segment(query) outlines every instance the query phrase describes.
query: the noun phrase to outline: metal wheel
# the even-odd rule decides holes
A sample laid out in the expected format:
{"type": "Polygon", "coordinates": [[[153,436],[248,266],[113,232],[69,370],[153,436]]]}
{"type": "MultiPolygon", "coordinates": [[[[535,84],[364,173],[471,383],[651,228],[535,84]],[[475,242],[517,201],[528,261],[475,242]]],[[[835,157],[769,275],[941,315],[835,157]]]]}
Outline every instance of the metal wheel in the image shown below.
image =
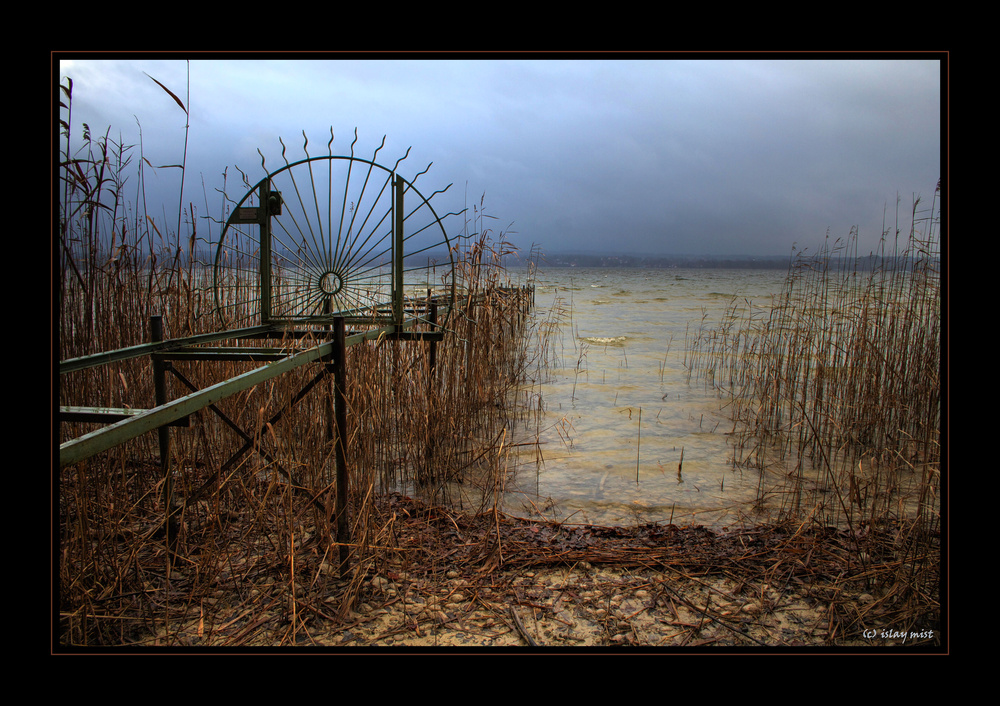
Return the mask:
{"type": "Polygon", "coordinates": [[[282,142],[284,166],[269,174],[261,156],[266,175],[233,209],[217,245],[212,279],[217,310],[225,328],[271,323],[322,324],[337,315],[375,324],[401,321],[404,307],[425,299],[429,290],[453,304],[455,295],[454,264],[450,241],[441,219],[428,201],[447,187],[426,198],[396,171],[406,154],[390,169],[374,161],[385,140],[369,160],[351,156],[308,156],[308,139],[303,146],[306,158],[289,163],[282,142]]]}

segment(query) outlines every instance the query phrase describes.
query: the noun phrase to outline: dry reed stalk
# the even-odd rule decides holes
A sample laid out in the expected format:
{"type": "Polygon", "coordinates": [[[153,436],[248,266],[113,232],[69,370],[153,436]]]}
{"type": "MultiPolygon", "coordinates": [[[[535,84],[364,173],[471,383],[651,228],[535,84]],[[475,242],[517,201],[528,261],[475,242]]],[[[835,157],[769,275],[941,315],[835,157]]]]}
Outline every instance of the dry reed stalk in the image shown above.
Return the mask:
{"type": "Polygon", "coordinates": [[[734,426],[734,464],[759,468],[761,475],[757,505],[764,507],[774,495],[782,500],[776,508],[778,520],[808,517],[816,525],[844,524],[858,537],[874,528],[900,527],[900,546],[919,546],[899,565],[899,573],[880,573],[880,581],[904,581],[936,575],[937,561],[925,548],[939,529],[940,401],[940,285],[936,214],[920,219],[917,200],[913,206],[911,231],[904,243],[883,237],[879,250],[867,259],[857,256],[857,233],[809,258],[800,253],[792,260],[783,290],[760,316],[752,304],[742,310],[734,300],[719,329],[700,329],[691,347],[690,370],[729,393],[734,426]],[[740,330],[730,328],[739,319],[740,330]]]}
{"type": "MultiPolygon", "coordinates": [[[[191,429],[171,432],[171,465],[176,495],[182,499],[179,563],[166,576],[156,435],[146,435],[60,472],[58,487],[59,581],[59,641],[63,646],[128,644],[156,635],[161,644],[181,644],[189,606],[197,605],[202,639],[238,643],[270,633],[272,609],[294,617],[290,639],[299,635],[304,614],[320,608],[316,595],[339,595],[343,603],[328,610],[343,613],[354,601],[367,574],[379,570],[393,553],[392,520],[376,512],[375,496],[396,491],[483,511],[499,502],[512,462],[506,432],[514,423],[531,423],[511,406],[529,364],[525,343],[531,291],[511,289],[502,265],[511,248],[502,235],[495,241],[488,231],[461,251],[458,265],[463,297],[445,342],[439,345],[432,379],[425,344],[382,340],[353,346],[348,351],[349,459],[353,580],[346,586],[323,566],[333,555],[330,509],[338,490],[333,476],[333,442],[329,429],[331,382],[310,387],[317,370],[301,369],[223,400],[193,415],[191,429]],[[250,618],[239,634],[218,630],[226,604],[250,618]]],[[[190,236],[168,233],[140,208],[125,206],[125,172],[131,148],[87,135],[83,157],[74,156],[67,134],[59,257],[60,360],[145,343],[150,315],[162,314],[168,338],[211,331],[218,326],[209,268],[198,262],[205,239],[195,233],[194,205],[188,204],[190,236]]],[[[155,397],[147,360],[134,359],[59,376],[60,404],[151,408],[155,397]]],[[[179,375],[167,375],[170,399],[251,370],[256,365],[243,362],[186,362],[173,365],[179,375]]],[[[255,282],[237,281],[221,293],[223,305],[238,304],[254,310],[255,282]]],[[[289,338],[276,344],[301,349],[326,336],[318,331],[310,338],[289,338]]],[[[94,427],[75,423],[60,430],[67,439],[94,427]]],[[[276,345],[242,340],[239,345],[276,345]]]]}

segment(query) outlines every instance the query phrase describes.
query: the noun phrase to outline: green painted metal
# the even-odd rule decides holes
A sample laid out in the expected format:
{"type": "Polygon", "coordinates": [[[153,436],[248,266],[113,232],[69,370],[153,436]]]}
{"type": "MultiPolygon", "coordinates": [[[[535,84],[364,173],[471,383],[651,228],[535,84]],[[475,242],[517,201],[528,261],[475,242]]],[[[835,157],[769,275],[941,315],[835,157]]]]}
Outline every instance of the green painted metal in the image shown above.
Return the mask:
{"type": "MultiPolygon", "coordinates": [[[[66,467],[121,444],[140,435],[167,425],[236,393],[305,365],[326,359],[334,353],[333,342],[328,341],[299,352],[289,354],[279,360],[154,408],[137,413],[108,426],[60,444],[60,467],[66,467]]],[[[365,341],[396,337],[413,339],[425,332],[410,332],[413,327],[424,322],[420,319],[411,318],[399,325],[391,324],[345,336],[345,346],[356,345],[365,341]]],[[[245,358],[253,357],[258,349],[246,348],[243,354],[245,358]]],[[[201,355],[211,355],[212,350],[205,350],[201,355]]],[[[227,349],[232,353],[239,349],[227,349]]]]}
{"type": "Polygon", "coordinates": [[[112,363],[188,346],[200,345],[221,340],[242,339],[273,335],[277,329],[271,326],[252,326],[252,327],[179,338],[165,341],[143,344],[61,361],[59,365],[59,374],[64,374],[112,363]]]}
{"type": "Polygon", "coordinates": [[[151,431],[262,382],[285,373],[307,363],[320,359],[331,352],[331,344],[324,344],[219,383],[160,406],[143,413],[63,443],[60,447],[60,467],[71,465],[103,451],[110,449],[142,434],[151,431]]]}
{"type": "Polygon", "coordinates": [[[403,230],[404,212],[404,183],[402,179],[394,176],[393,181],[395,196],[393,203],[393,277],[392,306],[394,323],[401,324],[403,317],[403,263],[404,257],[403,252],[404,234],[403,230]]]}
{"type": "MultiPolygon", "coordinates": [[[[241,360],[266,363],[261,367],[148,410],[135,410],[123,415],[89,409],[90,419],[116,420],[109,425],[60,445],[60,467],[71,465],[145,433],[179,423],[190,414],[262,382],[334,354],[333,342],[322,342],[302,351],[273,347],[208,346],[222,340],[297,337],[296,326],[303,326],[300,340],[323,339],[322,327],[352,325],[363,329],[344,336],[344,346],[385,338],[434,342],[442,339],[456,298],[455,265],[450,240],[430,200],[451,186],[425,197],[396,170],[410,150],[389,169],[374,161],[386,140],[368,160],[353,155],[332,155],[332,131],[327,156],[311,157],[304,142],[305,159],[290,162],[281,151],[285,166],[269,172],[261,159],[266,175],[234,207],[217,244],[212,271],[216,307],[223,325],[220,332],[149,343],[60,362],[60,374],[149,355],[160,373],[169,360],[241,360]],[[407,309],[406,288],[417,282],[438,311],[431,331],[414,331],[415,325],[430,323],[407,309]],[[431,281],[430,255],[443,247],[443,285],[431,281]],[[408,283],[407,275],[421,271],[406,259],[427,256],[427,272],[408,283]],[[405,202],[417,204],[407,212],[405,202]]],[[[77,419],[86,410],[76,409],[77,419]]]]}
{"type": "Polygon", "coordinates": [[[216,304],[223,327],[273,323],[293,324],[331,322],[331,315],[363,319],[375,325],[402,322],[407,288],[430,287],[450,302],[454,302],[456,287],[451,240],[430,201],[452,185],[426,197],[397,171],[405,155],[391,169],[374,162],[381,145],[370,160],[351,155],[308,156],[307,141],[303,148],[307,158],[293,162],[285,158],[284,142],[282,153],[285,166],[267,173],[232,210],[216,249],[212,275],[216,304]],[[439,265],[431,265],[434,257],[443,258],[439,265]]]}
{"type": "Polygon", "coordinates": [[[280,194],[272,194],[270,187],[270,179],[266,179],[259,184],[259,197],[262,205],[259,209],[261,215],[259,223],[260,233],[260,264],[259,279],[261,310],[261,324],[266,325],[270,323],[272,315],[272,255],[271,218],[277,204],[280,204],[280,194]]]}
{"type": "MultiPolygon", "coordinates": [[[[108,407],[60,406],[59,411],[59,421],[70,422],[111,423],[132,418],[150,410],[144,409],[108,407]]],[[[189,427],[189,417],[183,417],[170,423],[170,426],[189,427]]]]}

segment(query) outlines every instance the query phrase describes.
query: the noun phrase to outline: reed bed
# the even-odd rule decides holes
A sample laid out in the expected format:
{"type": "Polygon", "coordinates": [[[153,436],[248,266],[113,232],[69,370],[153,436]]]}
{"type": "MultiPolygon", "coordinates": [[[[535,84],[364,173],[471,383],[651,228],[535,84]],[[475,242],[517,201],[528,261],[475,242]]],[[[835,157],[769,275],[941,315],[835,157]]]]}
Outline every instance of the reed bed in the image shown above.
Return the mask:
{"type": "MultiPolygon", "coordinates": [[[[60,647],[310,645],[317,631],[348,629],[377,586],[401,580],[409,572],[435,577],[458,572],[473,586],[493,576],[492,569],[588,562],[692,571],[700,577],[713,573],[776,587],[806,585],[833,599],[829,613],[856,632],[880,619],[900,626],[935,626],[940,429],[940,292],[933,218],[917,219],[917,207],[907,247],[878,254],[873,268],[861,267],[852,244],[793,260],[785,290],[769,308],[735,301],[718,329],[701,326],[687,362],[692,370],[727,396],[734,420],[734,463],[761,471],[760,508],[778,508],[774,523],[710,541],[699,527],[582,528],[507,517],[497,511],[518,448],[532,445],[540,468],[541,383],[564,354],[559,336],[572,317],[572,305],[558,300],[542,322],[527,315],[533,292],[511,287],[502,265],[512,246],[488,231],[455,249],[460,298],[432,367],[427,344],[384,339],[348,348],[348,489],[336,487],[332,377],[317,363],[259,385],[191,415],[190,427],[171,430],[167,476],[155,435],[147,434],[56,473],[53,488],[57,614],[53,632],[60,647]],[[333,511],[338,492],[345,492],[350,510],[350,572],[341,572],[333,511]],[[877,597],[863,608],[841,598],[860,584],[877,597]],[[917,490],[915,503],[905,502],[907,481],[917,490]]],[[[66,116],[54,300],[59,323],[58,356],[63,360],[148,342],[152,317],[161,316],[169,339],[217,330],[219,323],[204,255],[226,219],[229,197],[212,209],[205,194],[203,215],[188,201],[173,232],[144,208],[144,157],[135,148],[84,132],[81,148],[72,143],[66,116]]],[[[59,375],[59,404],[147,408],[156,405],[149,359],[140,357],[59,375]]],[[[167,394],[170,399],[249,371],[254,363],[173,362],[167,394]]],[[[298,351],[327,336],[320,330],[259,343],[298,351]]],[[[79,423],[57,425],[57,441],[78,436],[93,427],[79,423]]],[[[511,609],[521,599],[513,593],[503,598],[511,609]]],[[[62,88],[69,113],[72,84],[62,88]]]]}
{"type": "MultiPolygon", "coordinates": [[[[475,513],[491,508],[501,497],[509,470],[507,431],[516,420],[508,402],[526,364],[523,340],[528,292],[502,287],[499,272],[483,267],[481,259],[495,256],[484,239],[465,253],[467,295],[449,324],[452,330],[438,347],[435,370],[430,368],[427,344],[383,339],[349,347],[347,358],[352,578],[345,587],[335,569],[337,550],[331,515],[336,493],[330,376],[323,376],[321,365],[304,367],[193,414],[190,428],[172,431],[170,465],[178,523],[178,553],[170,562],[165,543],[163,481],[155,435],[149,434],[62,471],[58,480],[60,639],[67,645],[109,645],[143,640],[172,645],[171,624],[179,627],[194,604],[202,617],[212,615],[207,607],[237,596],[265,612],[278,606],[294,617],[296,603],[333,592],[341,602],[329,611],[345,615],[353,603],[359,583],[393,546],[375,501],[388,493],[400,493],[475,513]],[[252,597],[263,590],[274,598],[263,604],[252,597]]],[[[149,362],[127,361],[60,376],[60,404],[151,407],[153,394],[149,362]]],[[[250,363],[175,363],[170,399],[250,370],[250,363]]],[[[142,295],[123,285],[102,284],[91,289],[100,306],[142,295]]],[[[61,430],[69,439],[89,428],[76,423],[61,430]]],[[[164,317],[169,323],[187,315],[167,307],[164,317]]],[[[115,347],[130,342],[115,331],[115,347]]],[[[310,341],[290,340],[286,345],[304,347],[310,341]]],[[[138,337],[143,322],[131,321],[138,337]]],[[[289,617],[290,635],[298,623],[289,617]]]]}
{"type": "Polygon", "coordinates": [[[888,532],[894,537],[879,560],[859,544],[853,560],[865,568],[880,567],[879,583],[884,586],[906,586],[905,595],[937,595],[925,583],[935,581],[940,567],[941,411],[941,292],[936,189],[930,209],[922,211],[919,198],[913,204],[910,233],[883,236],[879,249],[865,258],[857,252],[857,232],[815,254],[795,253],[781,292],[767,305],[734,298],[718,327],[701,326],[691,341],[688,363],[692,376],[719,389],[732,421],[733,466],[760,472],[756,512],[778,523],[843,528],[859,540],[875,530],[888,532]]]}
{"type": "MultiPolygon", "coordinates": [[[[501,263],[513,246],[488,230],[454,248],[461,295],[431,369],[427,343],[382,339],[348,347],[347,369],[349,502],[351,524],[350,573],[340,572],[333,511],[336,497],[332,376],[319,364],[300,368],[191,414],[190,427],[170,430],[169,476],[174,489],[167,497],[156,434],[147,434],[58,472],[54,490],[54,525],[57,536],[57,641],[61,646],[183,645],[195,638],[200,645],[290,644],[319,616],[343,619],[355,607],[362,582],[396,550],[392,517],[379,498],[396,493],[476,512],[494,508],[509,475],[507,430],[517,414],[508,402],[528,363],[524,336],[531,291],[510,286],[501,263]],[[167,545],[168,513],[177,532],[174,552],[167,545]]],[[[85,133],[81,150],[71,150],[67,119],[54,297],[59,324],[58,356],[63,360],[149,342],[151,316],[162,316],[168,339],[218,330],[209,269],[201,261],[233,200],[224,196],[219,218],[199,217],[192,203],[184,209],[186,236],[170,232],[144,211],[140,167],[134,202],[129,203],[131,147],[85,133]]],[[[137,358],[59,375],[59,405],[151,408],[156,404],[149,358],[137,358]]],[[[167,391],[170,400],[248,371],[253,362],[172,362],[167,391]]],[[[316,343],[325,333],[261,342],[297,351],[316,343]]],[[[56,442],[77,437],[95,427],[85,423],[59,424],[56,442]]],[[[63,87],[68,111],[72,86],[63,87]]]]}
{"type": "MultiPolygon", "coordinates": [[[[856,235],[812,255],[800,253],[793,257],[783,289],[767,307],[735,298],[717,328],[701,329],[690,346],[689,369],[725,393],[734,424],[734,464],[744,467],[790,470],[799,492],[811,478],[819,489],[824,482],[847,490],[836,503],[821,503],[828,519],[859,522],[897,510],[899,475],[904,470],[918,478],[919,502],[910,508],[922,522],[933,522],[940,453],[940,293],[939,258],[933,220],[919,218],[918,203],[914,204],[913,227],[903,249],[893,242],[891,252],[885,238],[879,251],[866,259],[856,253],[856,235]],[[926,238],[916,231],[919,223],[930,223],[926,238]],[[864,468],[885,478],[860,478],[864,468]],[[848,475],[834,477],[837,468],[848,475]]],[[[804,509],[804,500],[798,493],[787,510],[794,515],[804,509]]]]}

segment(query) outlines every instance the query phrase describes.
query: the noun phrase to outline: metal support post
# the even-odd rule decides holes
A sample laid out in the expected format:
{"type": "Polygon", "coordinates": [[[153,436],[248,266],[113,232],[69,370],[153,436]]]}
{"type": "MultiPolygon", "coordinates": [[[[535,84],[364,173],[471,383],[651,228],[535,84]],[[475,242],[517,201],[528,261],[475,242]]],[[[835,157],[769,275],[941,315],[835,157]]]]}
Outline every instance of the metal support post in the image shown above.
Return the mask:
{"type": "MultiPolygon", "coordinates": [[[[428,411],[424,460],[425,472],[429,477],[433,477],[433,459],[435,447],[435,439],[433,434],[436,411],[437,388],[436,381],[437,376],[436,365],[437,341],[432,338],[428,344],[428,387],[427,391],[428,411]]],[[[437,326],[437,305],[432,296],[432,290],[428,289],[428,317],[430,332],[436,332],[437,326]]]]}
{"type": "Polygon", "coordinates": [[[260,183],[259,196],[260,266],[259,272],[260,282],[260,292],[261,324],[267,324],[270,320],[272,312],[271,257],[271,213],[273,206],[269,180],[265,179],[260,183]]]}
{"type": "MultiPolygon", "coordinates": [[[[437,332],[437,302],[433,299],[432,290],[428,289],[428,295],[429,309],[428,316],[431,332],[437,332]]],[[[436,376],[436,363],[437,341],[431,338],[430,344],[429,357],[430,377],[432,384],[436,376]]]]}
{"type": "MultiPolygon", "coordinates": [[[[163,482],[163,501],[165,516],[166,539],[169,561],[175,557],[178,525],[176,514],[177,510],[174,505],[172,473],[170,468],[169,427],[164,424],[157,429],[163,482]]],[[[154,357],[152,361],[154,382],[155,403],[158,407],[167,403],[166,386],[166,371],[169,364],[154,357]]],[[[151,340],[155,343],[164,341],[162,316],[157,315],[150,317],[150,326],[151,340]]]]}
{"type": "Polygon", "coordinates": [[[403,319],[403,253],[404,189],[405,182],[399,177],[394,177],[395,196],[393,204],[394,215],[393,232],[394,237],[393,258],[393,290],[392,297],[393,317],[398,331],[403,319]]]}
{"type": "Polygon", "coordinates": [[[334,380],[336,431],[335,449],[336,465],[336,511],[337,541],[340,548],[340,574],[342,578],[348,578],[350,570],[349,558],[351,541],[348,508],[349,484],[349,474],[347,466],[346,444],[348,433],[347,424],[346,375],[346,348],[345,319],[337,316],[334,320],[334,380]]]}

